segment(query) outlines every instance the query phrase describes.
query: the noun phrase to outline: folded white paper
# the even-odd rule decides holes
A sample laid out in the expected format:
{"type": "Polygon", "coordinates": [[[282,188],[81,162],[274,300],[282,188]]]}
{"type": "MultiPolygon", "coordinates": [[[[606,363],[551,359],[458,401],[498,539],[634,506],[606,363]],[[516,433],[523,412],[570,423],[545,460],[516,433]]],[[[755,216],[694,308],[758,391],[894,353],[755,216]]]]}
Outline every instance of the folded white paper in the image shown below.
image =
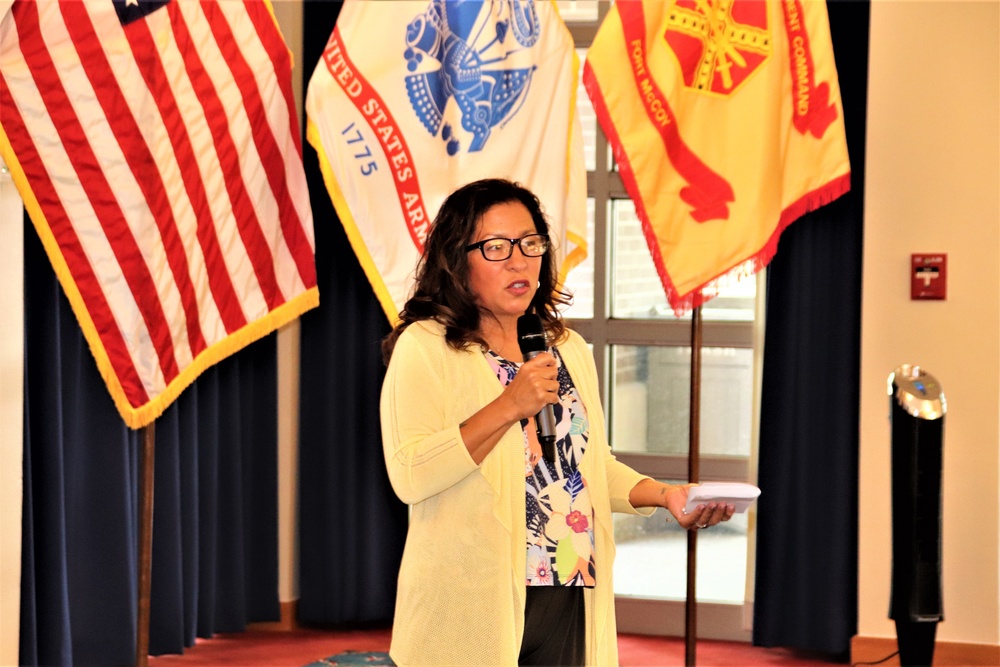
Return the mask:
{"type": "Polygon", "coordinates": [[[717,503],[734,504],[736,513],[744,513],[760,494],[760,489],[752,484],[736,482],[704,482],[689,489],[688,498],[683,512],[687,513],[693,511],[697,506],[702,504],[717,503]]]}

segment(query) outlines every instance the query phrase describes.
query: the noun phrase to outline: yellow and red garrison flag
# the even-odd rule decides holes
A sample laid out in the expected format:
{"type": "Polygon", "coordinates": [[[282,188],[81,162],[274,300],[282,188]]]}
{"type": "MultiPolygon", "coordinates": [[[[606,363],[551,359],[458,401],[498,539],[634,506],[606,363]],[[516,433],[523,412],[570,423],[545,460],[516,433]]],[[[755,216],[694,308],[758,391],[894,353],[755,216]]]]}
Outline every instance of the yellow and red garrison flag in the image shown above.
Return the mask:
{"type": "Polygon", "coordinates": [[[519,182],[537,194],[550,221],[563,275],[586,255],[586,184],[579,122],[575,104],[578,64],[570,35],[553,2],[526,0],[422,0],[413,2],[348,0],[342,7],[337,22],[309,84],[307,96],[308,140],[316,148],[331,198],[355,252],[389,320],[394,322],[412,289],[415,268],[432,220],[445,197],[458,186],[483,177],[505,177],[519,182]]]}
{"type": "Polygon", "coordinates": [[[618,0],[606,16],[589,51],[583,78],[602,127],[612,144],[624,184],[637,209],[655,265],[674,311],[679,314],[712,298],[728,279],[752,273],[766,265],[775,253],[780,233],[795,219],[850,190],[850,172],[842,109],[825,2],[808,0],[618,0]]]}
{"type": "Polygon", "coordinates": [[[291,58],[267,2],[216,2],[109,0],[17,1],[0,5],[0,149],[121,415],[131,428],[150,424],[204,369],[318,304],[312,221],[291,81],[291,58]]]}

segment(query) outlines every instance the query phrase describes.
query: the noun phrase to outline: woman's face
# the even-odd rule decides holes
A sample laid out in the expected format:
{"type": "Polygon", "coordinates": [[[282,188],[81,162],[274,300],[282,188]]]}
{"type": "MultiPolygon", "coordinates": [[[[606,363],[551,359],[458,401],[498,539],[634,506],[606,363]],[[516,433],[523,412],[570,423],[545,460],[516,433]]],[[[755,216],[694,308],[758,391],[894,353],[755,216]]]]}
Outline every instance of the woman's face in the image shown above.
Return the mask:
{"type": "MultiPolygon", "coordinates": [[[[476,297],[477,304],[491,312],[501,322],[513,324],[529,307],[537,289],[543,257],[526,257],[516,244],[509,259],[488,262],[478,248],[469,251],[470,288],[476,297]]],[[[521,202],[513,201],[495,205],[482,216],[472,243],[494,238],[519,239],[525,236],[537,233],[531,214],[521,202]]]]}

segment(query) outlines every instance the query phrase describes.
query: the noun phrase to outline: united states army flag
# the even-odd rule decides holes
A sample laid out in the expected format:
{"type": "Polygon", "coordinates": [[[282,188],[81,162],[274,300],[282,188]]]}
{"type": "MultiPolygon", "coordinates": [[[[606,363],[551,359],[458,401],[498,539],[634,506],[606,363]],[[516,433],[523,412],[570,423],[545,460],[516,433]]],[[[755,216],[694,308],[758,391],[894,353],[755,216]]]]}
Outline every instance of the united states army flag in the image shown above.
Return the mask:
{"type": "Polygon", "coordinates": [[[657,271],[672,307],[678,315],[710,299],[728,279],[749,274],[768,264],[776,249],[780,233],[797,218],[849,191],[850,172],[842,110],[825,3],[811,0],[619,0],[605,18],[588,53],[583,80],[606,135],[611,142],[624,184],[636,207],[657,271]]]}
{"type": "Polygon", "coordinates": [[[563,274],[586,255],[585,175],[579,124],[575,103],[578,66],[572,39],[553,2],[528,0],[398,1],[346,1],[307,91],[308,141],[316,148],[329,193],[355,252],[389,320],[395,321],[411,290],[415,268],[432,220],[445,197],[458,186],[483,177],[504,177],[521,183],[539,196],[550,223],[563,274]]]}

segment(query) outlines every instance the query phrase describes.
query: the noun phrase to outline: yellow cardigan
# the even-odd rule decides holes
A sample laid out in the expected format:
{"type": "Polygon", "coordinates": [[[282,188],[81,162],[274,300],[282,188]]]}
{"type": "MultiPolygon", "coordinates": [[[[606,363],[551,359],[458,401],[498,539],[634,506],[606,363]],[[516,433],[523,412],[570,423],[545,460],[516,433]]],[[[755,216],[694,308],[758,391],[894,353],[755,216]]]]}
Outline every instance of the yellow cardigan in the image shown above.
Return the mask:
{"type": "MultiPolygon", "coordinates": [[[[446,344],[443,325],[426,320],[407,327],[396,343],[382,390],[380,407],[384,454],[390,482],[399,498],[412,507],[406,544],[400,568],[390,656],[397,665],[516,665],[523,632],[526,568],[524,445],[520,425],[514,424],[478,467],[472,460],[460,436],[459,424],[499,395],[503,389],[478,346],[458,352],[446,344]]],[[[572,331],[558,350],[588,411],[589,443],[579,467],[588,483],[595,516],[595,556],[597,587],[586,591],[587,664],[616,666],[618,658],[612,577],[614,553],[612,511],[649,515],[654,509],[637,510],[627,501],[630,490],[645,477],[615,459],[609,448],[593,356],[581,336],[572,331]]]]}

